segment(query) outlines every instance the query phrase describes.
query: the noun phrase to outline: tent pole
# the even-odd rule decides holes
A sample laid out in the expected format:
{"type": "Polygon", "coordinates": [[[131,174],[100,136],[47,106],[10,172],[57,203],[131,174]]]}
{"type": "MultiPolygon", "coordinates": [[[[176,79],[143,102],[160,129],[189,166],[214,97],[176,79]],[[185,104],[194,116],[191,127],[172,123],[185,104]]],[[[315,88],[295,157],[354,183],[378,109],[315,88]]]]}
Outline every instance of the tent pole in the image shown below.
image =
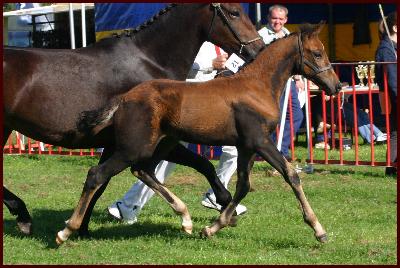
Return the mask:
{"type": "Polygon", "coordinates": [[[71,49],[75,49],[75,38],[74,23],[74,19],[73,8],[72,3],[69,3],[69,13],[70,31],[71,45],[71,49]]]}

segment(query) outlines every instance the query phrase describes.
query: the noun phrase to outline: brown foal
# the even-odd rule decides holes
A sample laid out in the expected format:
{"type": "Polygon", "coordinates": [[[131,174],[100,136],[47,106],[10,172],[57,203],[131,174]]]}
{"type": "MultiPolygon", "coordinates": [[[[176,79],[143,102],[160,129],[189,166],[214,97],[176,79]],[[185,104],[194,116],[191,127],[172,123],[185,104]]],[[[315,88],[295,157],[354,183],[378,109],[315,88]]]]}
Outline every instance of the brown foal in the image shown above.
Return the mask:
{"type": "Polygon", "coordinates": [[[280,115],[279,100],[287,80],[294,74],[300,74],[310,79],[330,95],[335,94],[341,85],[331,66],[318,35],[323,25],[303,25],[299,31],[273,43],[261,52],[254,61],[246,66],[234,76],[221,78],[203,83],[191,83],[168,80],[156,80],[145,82],[120,97],[104,111],[100,112],[93,124],[86,122],[87,127],[92,125],[92,132],[95,133],[112,124],[116,134],[116,149],[111,157],[101,164],[90,169],[84,188],[81,199],[65,229],[57,234],[60,240],[65,240],[72,231],[79,228],[80,215],[84,212],[93,194],[108,177],[115,175],[130,166],[132,173],[165,199],[176,212],[182,216],[182,226],[185,231],[191,233],[192,223],[186,205],[155,178],[154,169],[157,163],[181,140],[193,143],[213,145],[232,145],[238,148],[238,181],[233,199],[223,198],[217,201],[223,206],[223,211],[217,220],[209,227],[202,229],[202,235],[209,237],[228,225],[235,223],[234,213],[236,207],[249,191],[249,173],[253,157],[258,154],[280,172],[291,187],[300,204],[305,222],[313,228],[316,238],[322,242],[327,241],[326,233],[309,204],[303,191],[300,179],[291,164],[281,155],[269,137],[276,127],[280,115]]]}

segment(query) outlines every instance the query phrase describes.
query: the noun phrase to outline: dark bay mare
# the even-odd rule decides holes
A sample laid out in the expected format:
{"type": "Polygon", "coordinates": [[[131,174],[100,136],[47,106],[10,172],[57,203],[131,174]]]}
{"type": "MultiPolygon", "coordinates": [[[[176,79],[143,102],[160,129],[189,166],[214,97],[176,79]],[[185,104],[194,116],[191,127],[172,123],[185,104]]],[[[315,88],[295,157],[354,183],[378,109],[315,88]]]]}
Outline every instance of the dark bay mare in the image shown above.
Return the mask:
{"type": "Polygon", "coordinates": [[[190,215],[185,204],[156,179],[154,172],[155,167],[180,140],[196,143],[212,145],[227,145],[236,146],[238,150],[238,181],[233,199],[226,195],[217,196],[217,202],[223,206],[223,212],[211,227],[205,227],[202,231],[202,235],[209,237],[225,226],[235,224],[236,220],[233,216],[236,207],[249,191],[249,175],[252,161],[256,153],[280,172],[291,187],[300,204],[305,222],[313,228],[316,238],[322,242],[327,241],[326,232],[318,220],[306,198],[298,175],[293,167],[280,153],[269,137],[275,129],[280,117],[279,99],[289,77],[295,74],[300,74],[310,79],[330,95],[335,94],[340,87],[339,81],[333,70],[318,36],[323,24],[314,26],[306,25],[301,27],[300,32],[292,34],[271,44],[259,54],[255,60],[233,76],[215,79],[204,83],[189,83],[162,79],[145,82],[117,98],[103,111],[84,124],[93,135],[108,125],[113,125],[116,133],[116,149],[106,161],[90,169],[86,181],[81,198],[65,229],[59,232],[57,236],[59,243],[66,240],[73,231],[79,228],[81,211],[85,211],[90,200],[96,190],[111,177],[130,166],[132,173],[163,197],[177,213],[182,216],[182,227],[190,231],[192,226],[190,215]]]}
{"type": "MultiPolygon", "coordinates": [[[[214,3],[212,4],[192,4],[170,5],[150,20],[137,28],[131,36],[103,40],[90,47],[73,50],[25,49],[4,48],[3,61],[4,133],[3,146],[12,130],[16,130],[32,138],[46,143],[69,148],[90,148],[105,147],[100,163],[105,162],[115,151],[114,127],[103,129],[94,136],[82,130],[82,116],[89,118],[94,115],[82,112],[102,110],[112,99],[144,81],[156,78],[165,78],[184,80],[202,43],[208,40],[221,47],[229,53],[235,52],[248,60],[253,59],[264,45],[253,25],[239,3],[214,3]]],[[[178,144],[166,158],[166,160],[193,167],[205,175],[209,181],[217,177],[213,167],[209,162],[178,144]]],[[[4,203],[13,215],[17,215],[17,224],[21,231],[27,234],[31,233],[31,218],[24,202],[4,186],[4,203]]],[[[88,225],[93,207],[96,201],[107,186],[107,180],[95,195],[86,212],[79,233],[83,235],[88,234],[88,225]]],[[[223,185],[217,183],[214,187],[216,191],[224,191],[223,185]]]]}

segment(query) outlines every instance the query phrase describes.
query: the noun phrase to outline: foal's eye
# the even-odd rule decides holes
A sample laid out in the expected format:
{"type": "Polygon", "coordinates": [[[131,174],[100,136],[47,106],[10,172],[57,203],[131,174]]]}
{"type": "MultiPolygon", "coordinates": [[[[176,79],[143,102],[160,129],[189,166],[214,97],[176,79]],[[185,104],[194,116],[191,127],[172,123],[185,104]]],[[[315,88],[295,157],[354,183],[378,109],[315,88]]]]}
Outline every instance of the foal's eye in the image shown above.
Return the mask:
{"type": "Polygon", "coordinates": [[[240,17],[240,15],[239,11],[233,11],[229,12],[230,17],[235,18],[236,18],[240,17]]]}
{"type": "Polygon", "coordinates": [[[322,58],[322,56],[321,52],[317,51],[313,51],[312,53],[314,57],[314,58],[318,60],[322,58]]]}

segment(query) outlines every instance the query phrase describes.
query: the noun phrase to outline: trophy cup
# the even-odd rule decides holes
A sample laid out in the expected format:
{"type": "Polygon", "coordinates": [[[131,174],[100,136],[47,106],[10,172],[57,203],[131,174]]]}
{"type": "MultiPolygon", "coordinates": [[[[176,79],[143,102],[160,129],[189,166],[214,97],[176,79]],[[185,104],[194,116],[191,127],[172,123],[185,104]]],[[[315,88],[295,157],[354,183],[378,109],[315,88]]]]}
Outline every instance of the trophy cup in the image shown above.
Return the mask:
{"type": "Polygon", "coordinates": [[[363,65],[359,65],[355,67],[355,68],[357,74],[357,78],[358,78],[360,82],[359,84],[362,88],[364,86],[363,81],[364,77],[365,79],[365,74],[363,69],[363,65]]]}
{"type": "Polygon", "coordinates": [[[370,85],[368,83],[369,77],[368,68],[369,70],[368,65],[362,65],[362,70],[364,74],[364,78],[366,79],[366,86],[370,85]]]}
{"type": "Polygon", "coordinates": [[[371,85],[373,86],[375,85],[374,81],[375,77],[375,65],[370,65],[370,71],[371,85]]]}

